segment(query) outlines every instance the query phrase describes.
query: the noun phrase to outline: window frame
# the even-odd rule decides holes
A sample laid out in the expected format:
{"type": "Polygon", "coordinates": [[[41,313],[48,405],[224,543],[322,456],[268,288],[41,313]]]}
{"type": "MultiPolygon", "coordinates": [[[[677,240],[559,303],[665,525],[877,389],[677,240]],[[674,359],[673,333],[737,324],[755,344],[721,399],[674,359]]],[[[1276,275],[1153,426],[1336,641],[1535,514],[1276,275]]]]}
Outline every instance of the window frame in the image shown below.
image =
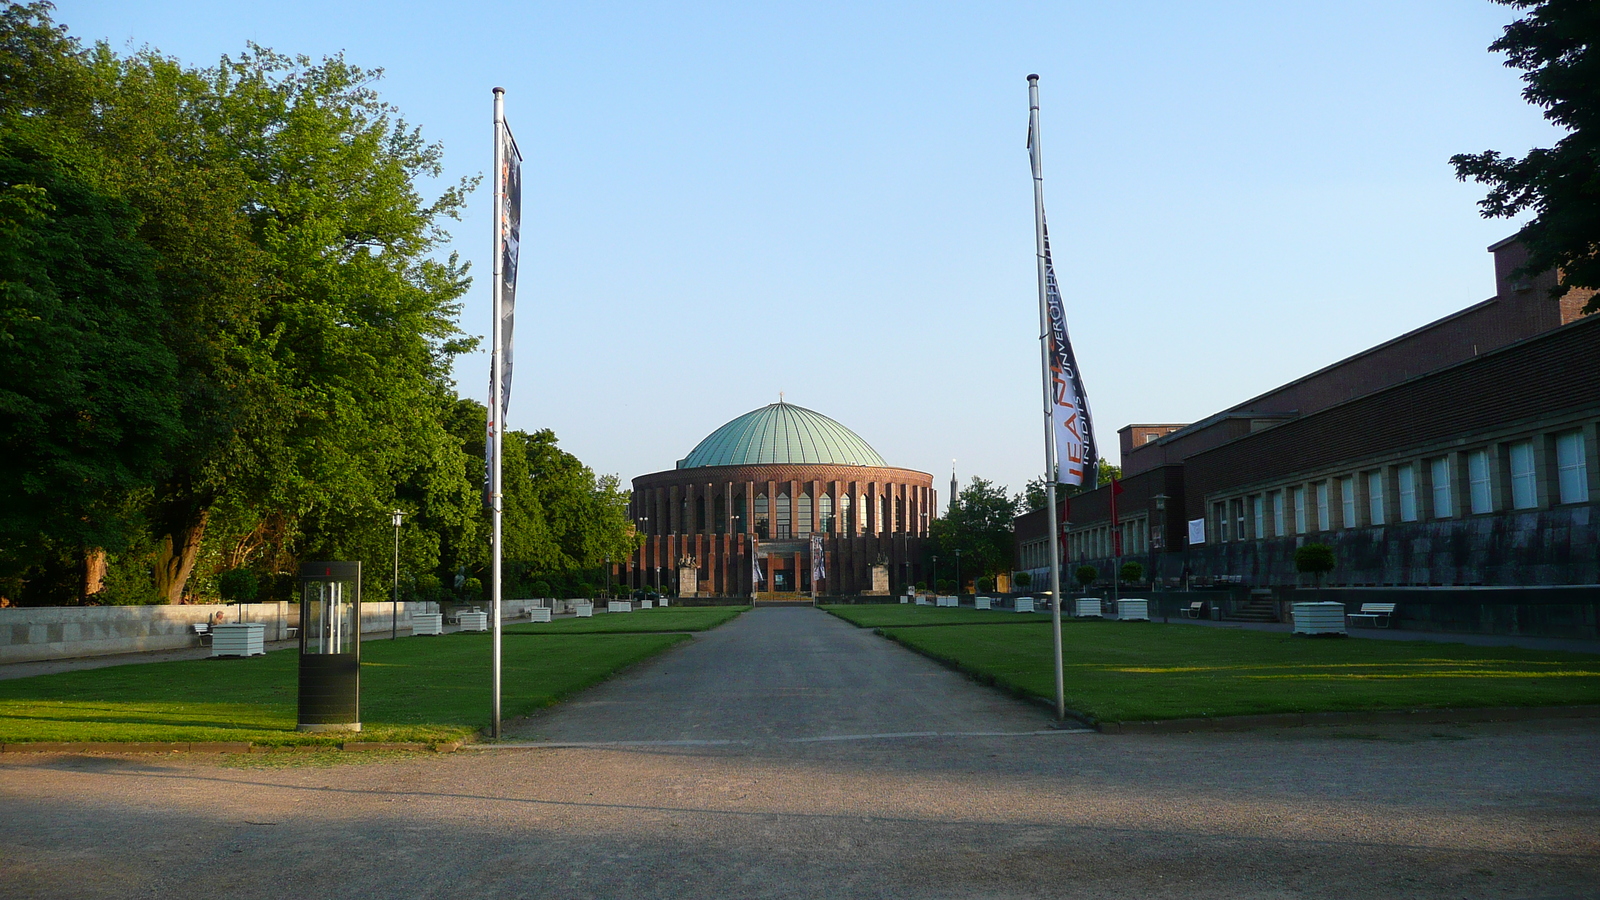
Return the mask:
{"type": "Polygon", "coordinates": [[[1510,476],[1511,505],[1514,510],[1529,510],[1538,508],[1537,474],[1538,470],[1534,442],[1530,439],[1507,443],[1506,455],[1508,471],[1510,476]]]}

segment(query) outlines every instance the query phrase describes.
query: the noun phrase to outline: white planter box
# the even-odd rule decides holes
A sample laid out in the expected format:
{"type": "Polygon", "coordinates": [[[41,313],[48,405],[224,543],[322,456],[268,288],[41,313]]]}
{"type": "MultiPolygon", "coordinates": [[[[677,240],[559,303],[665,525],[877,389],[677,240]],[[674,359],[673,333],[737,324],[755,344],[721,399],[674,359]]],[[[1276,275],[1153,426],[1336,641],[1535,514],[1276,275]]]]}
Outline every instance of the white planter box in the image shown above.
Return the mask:
{"type": "Polygon", "coordinates": [[[1345,619],[1345,609],[1341,602],[1326,602],[1292,603],[1293,632],[1301,634],[1347,634],[1345,619]]]}
{"type": "Polygon", "coordinates": [[[1074,601],[1074,616],[1079,617],[1103,617],[1101,602],[1098,598],[1084,598],[1074,601]]]}
{"type": "Polygon", "coordinates": [[[608,613],[622,613],[633,612],[632,601],[615,600],[608,601],[607,610],[608,613]]]}
{"type": "Polygon", "coordinates": [[[664,597],[659,600],[659,606],[662,608],[667,608],[669,605],[669,598],[664,597]]]}
{"type": "Polygon", "coordinates": [[[938,596],[935,604],[940,607],[959,607],[959,597],[955,596],[938,596]]]}
{"type": "Polygon", "coordinates": [[[975,608],[981,610],[988,610],[992,609],[992,599],[988,597],[975,597],[975,608]]]}
{"type": "Polygon", "coordinates": [[[575,612],[577,617],[593,617],[594,613],[594,606],[591,604],[582,604],[575,606],[575,612]]]}
{"type": "Polygon", "coordinates": [[[640,609],[651,609],[655,608],[655,602],[651,600],[647,599],[640,602],[640,609]]]}
{"type": "Polygon", "coordinates": [[[552,621],[552,612],[549,608],[537,607],[531,607],[528,611],[531,622],[538,623],[547,623],[552,621]]]}
{"type": "Polygon", "coordinates": [[[1130,599],[1118,599],[1117,604],[1118,619],[1124,621],[1149,621],[1148,600],[1128,598],[1130,599]]]}
{"type": "Polygon", "coordinates": [[[412,617],[412,635],[442,635],[442,615],[437,613],[431,614],[417,614],[412,617]]]}
{"type": "Polygon", "coordinates": [[[1030,597],[1020,597],[1015,600],[1015,612],[1034,612],[1034,600],[1030,597]]]}
{"type": "Polygon", "coordinates": [[[484,632],[488,630],[488,613],[481,611],[468,611],[459,613],[459,620],[461,631],[467,631],[484,632]]]}
{"type": "Polygon", "coordinates": [[[264,654],[264,625],[260,623],[217,624],[210,630],[213,636],[212,657],[231,656],[244,657],[264,654]]]}

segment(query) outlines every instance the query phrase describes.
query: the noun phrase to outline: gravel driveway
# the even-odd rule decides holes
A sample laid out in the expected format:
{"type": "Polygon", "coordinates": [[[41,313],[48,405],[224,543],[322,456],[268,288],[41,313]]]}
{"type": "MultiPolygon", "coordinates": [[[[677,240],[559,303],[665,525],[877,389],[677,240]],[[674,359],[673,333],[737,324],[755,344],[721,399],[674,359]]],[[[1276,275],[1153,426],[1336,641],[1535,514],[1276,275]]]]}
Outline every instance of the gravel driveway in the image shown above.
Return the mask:
{"type": "Polygon", "coordinates": [[[1446,726],[1315,728],[1166,736],[1052,731],[1038,710],[958,678],[905,650],[811,610],[760,609],[514,730],[518,737],[564,744],[535,750],[485,750],[323,767],[233,768],[203,756],[0,756],[0,897],[44,897],[838,897],[1227,897],[1600,897],[1600,727],[1592,720],[1446,726]]]}

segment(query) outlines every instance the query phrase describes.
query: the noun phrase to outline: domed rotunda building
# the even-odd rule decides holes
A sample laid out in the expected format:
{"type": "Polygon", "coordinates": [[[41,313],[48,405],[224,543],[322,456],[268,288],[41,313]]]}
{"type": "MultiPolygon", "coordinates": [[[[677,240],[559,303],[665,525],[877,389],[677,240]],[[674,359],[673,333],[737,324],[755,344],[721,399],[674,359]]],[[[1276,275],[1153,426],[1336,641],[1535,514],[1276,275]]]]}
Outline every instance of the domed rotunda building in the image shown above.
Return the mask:
{"type": "Polygon", "coordinates": [[[704,438],[674,469],[635,477],[630,510],[645,543],[618,574],[632,589],[663,587],[685,596],[751,596],[759,593],[844,595],[891,592],[925,577],[923,551],[936,500],[931,474],[889,466],[863,438],[831,418],[802,407],[779,402],[736,417],[704,438]],[[820,548],[822,566],[813,586],[813,548],[820,548]],[[889,581],[874,583],[873,566],[883,566],[889,581]]]}

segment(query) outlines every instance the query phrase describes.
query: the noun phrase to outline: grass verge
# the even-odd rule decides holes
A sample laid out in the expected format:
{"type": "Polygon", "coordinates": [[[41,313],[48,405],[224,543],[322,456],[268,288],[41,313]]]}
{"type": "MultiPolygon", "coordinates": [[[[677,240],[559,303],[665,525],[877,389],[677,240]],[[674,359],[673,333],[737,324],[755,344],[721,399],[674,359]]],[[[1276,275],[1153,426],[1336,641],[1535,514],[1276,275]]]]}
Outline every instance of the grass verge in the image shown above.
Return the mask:
{"type": "Polygon", "coordinates": [[[638,610],[628,613],[613,613],[599,612],[591,618],[565,618],[546,623],[526,623],[504,626],[506,634],[613,634],[636,633],[689,632],[706,631],[723,624],[750,609],[749,605],[725,607],[670,608],[664,609],[638,610]]]}
{"type": "MultiPolygon", "coordinates": [[[[859,627],[872,628],[984,624],[999,624],[1048,623],[1052,617],[1047,612],[1021,613],[1010,610],[978,610],[967,606],[962,608],[918,606],[911,604],[829,604],[818,607],[859,627]]],[[[1071,620],[1064,619],[1064,624],[1071,620]]]]}
{"type": "MultiPolygon", "coordinates": [[[[1181,718],[1340,711],[1553,706],[1600,703],[1600,655],[1420,642],[1318,639],[1279,633],[1173,625],[1089,621],[1063,629],[1066,706],[1100,722],[1126,722],[1181,718]]],[[[953,626],[944,628],[884,628],[879,633],[995,685],[1026,695],[1054,699],[1051,629],[1047,627],[1007,628],[953,626]]]]}
{"type": "MultiPolygon", "coordinates": [[[[484,634],[454,634],[437,637],[365,642],[362,647],[362,731],[358,734],[316,734],[296,732],[298,653],[286,649],[247,659],[210,659],[129,665],[0,681],[0,744],[40,741],[245,741],[265,745],[335,744],[356,741],[440,743],[466,738],[489,723],[491,636],[484,634]]],[[[546,635],[503,642],[502,715],[509,719],[541,709],[689,638],[681,634],[620,634],[612,635],[546,635]]]]}

